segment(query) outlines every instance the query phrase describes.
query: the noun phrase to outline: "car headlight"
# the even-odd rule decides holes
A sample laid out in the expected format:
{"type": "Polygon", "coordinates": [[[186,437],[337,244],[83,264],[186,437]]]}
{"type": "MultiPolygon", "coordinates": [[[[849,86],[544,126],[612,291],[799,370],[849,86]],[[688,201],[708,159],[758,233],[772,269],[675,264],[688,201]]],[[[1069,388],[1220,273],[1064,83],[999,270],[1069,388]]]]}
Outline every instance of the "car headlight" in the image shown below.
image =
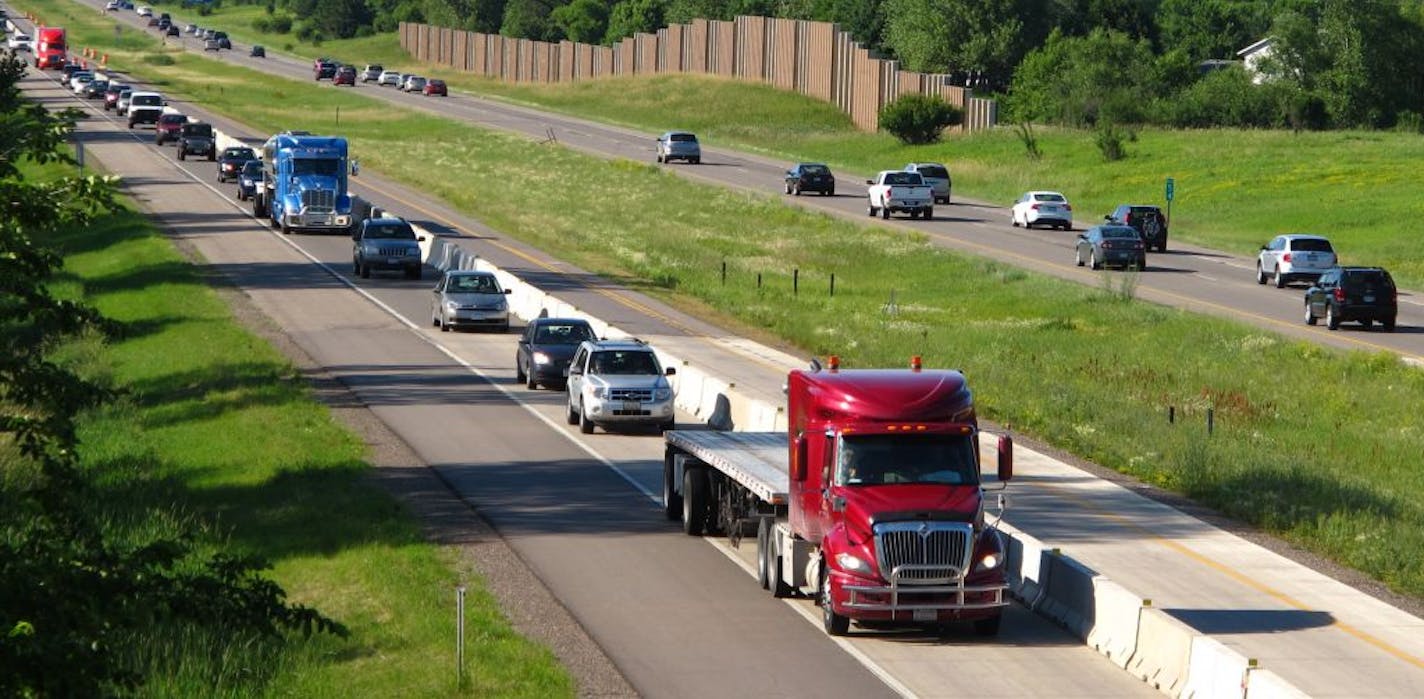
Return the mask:
{"type": "Polygon", "coordinates": [[[841,569],[848,572],[865,576],[870,576],[874,574],[873,570],[868,563],[853,554],[844,552],[837,555],[836,560],[841,569]]]}
{"type": "Polygon", "coordinates": [[[671,388],[658,388],[654,390],[653,396],[655,401],[663,401],[668,400],[671,396],[671,388]]]}
{"type": "Polygon", "coordinates": [[[460,309],[459,304],[453,301],[447,301],[445,304],[447,310],[452,311],[456,311],[460,309]]]}
{"type": "Polygon", "coordinates": [[[508,304],[506,300],[501,297],[494,305],[495,310],[504,311],[508,309],[508,304]]]}
{"type": "Polygon", "coordinates": [[[606,399],[608,395],[608,388],[601,386],[596,386],[591,388],[590,393],[596,399],[606,399]]]}
{"type": "Polygon", "coordinates": [[[546,364],[550,362],[550,358],[546,353],[537,351],[532,354],[532,361],[537,364],[546,364]]]}

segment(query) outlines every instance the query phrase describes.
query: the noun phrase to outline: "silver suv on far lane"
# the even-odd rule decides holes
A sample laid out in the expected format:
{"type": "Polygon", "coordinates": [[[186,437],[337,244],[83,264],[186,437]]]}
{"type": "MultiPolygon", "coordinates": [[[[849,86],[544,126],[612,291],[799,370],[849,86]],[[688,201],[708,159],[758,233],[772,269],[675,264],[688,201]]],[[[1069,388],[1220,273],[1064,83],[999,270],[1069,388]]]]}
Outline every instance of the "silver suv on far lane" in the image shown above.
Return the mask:
{"type": "Polygon", "coordinates": [[[657,153],[656,158],[658,163],[669,163],[676,158],[694,164],[699,164],[701,158],[700,145],[695,135],[687,132],[670,131],[663,134],[658,138],[656,147],[657,153]]]}
{"type": "Polygon", "coordinates": [[[673,429],[675,422],[673,392],[667,377],[675,374],[675,368],[663,369],[652,347],[636,339],[584,341],[576,351],[567,371],[567,422],[572,425],[577,424],[583,434],[591,434],[596,426],[611,427],[655,425],[663,432],[673,429]]]}

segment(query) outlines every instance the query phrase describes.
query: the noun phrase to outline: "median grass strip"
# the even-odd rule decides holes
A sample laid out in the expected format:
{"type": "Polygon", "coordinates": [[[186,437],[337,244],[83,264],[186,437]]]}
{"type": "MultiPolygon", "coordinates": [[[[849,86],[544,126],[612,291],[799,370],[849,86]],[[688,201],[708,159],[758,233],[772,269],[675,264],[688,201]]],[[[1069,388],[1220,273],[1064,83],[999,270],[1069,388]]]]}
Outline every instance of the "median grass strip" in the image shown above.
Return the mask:
{"type": "MultiPolygon", "coordinates": [[[[919,236],[873,228],[783,205],[778,199],[695,184],[642,163],[607,161],[395,108],[352,91],[272,78],[192,56],[175,56],[175,64],[142,71],[164,81],[165,89],[268,132],[292,127],[334,131],[316,115],[341,106],[341,127],[365,164],[479,216],[493,227],[602,274],[632,281],[676,302],[723,313],[817,354],[840,354],[849,366],[899,366],[918,353],[929,365],[965,369],[988,416],[1091,460],[1179,492],[1375,576],[1400,591],[1424,596],[1424,565],[1416,554],[1424,544],[1424,479],[1416,467],[1424,436],[1410,416],[1424,398],[1424,376],[1387,354],[1340,353],[1237,324],[1133,301],[1132,276],[1107,272],[1101,289],[1073,284],[936,248],[919,236]],[[1215,434],[1205,434],[1206,410],[1215,411],[1215,434]],[[791,293],[792,271],[800,270],[800,294],[791,293]],[[723,261],[730,267],[726,285],[718,276],[723,261]],[[828,295],[831,273],[837,276],[836,294],[828,295]]],[[[94,43],[113,34],[108,24],[83,30],[94,43]]]]}
{"type": "MultiPolygon", "coordinates": [[[[242,327],[207,281],[138,212],[126,211],[50,241],[65,254],[65,275],[56,282],[56,293],[85,300],[121,326],[120,338],[108,343],[89,337],[64,348],[60,356],[120,389],[121,399],[83,419],[81,439],[83,462],[98,481],[100,497],[94,504],[115,531],[144,539],[195,527],[210,547],[259,555],[275,564],[270,576],[286,589],[291,600],[316,608],[350,627],[351,637],[290,638],[286,644],[233,647],[222,638],[162,638],[130,652],[150,671],[145,696],[572,696],[573,682],[547,650],[513,634],[495,602],[456,551],[427,543],[417,523],[384,491],[369,480],[361,442],[338,425],[308,393],[304,377],[269,345],[242,327]],[[469,585],[466,685],[457,687],[453,641],[455,637],[453,590],[457,584],[469,585]]],[[[35,169],[36,178],[56,169],[35,169]]]]}
{"type": "Polygon", "coordinates": [[[394,32],[311,45],[288,35],[263,34],[250,28],[256,7],[237,6],[214,11],[214,21],[233,21],[250,40],[283,45],[302,55],[328,55],[360,65],[368,62],[444,78],[455,88],[655,133],[671,128],[694,130],[708,146],[724,145],[794,160],[815,160],[862,174],[924,160],[950,164],[957,194],[1009,206],[1026,189],[1060,189],[1072,200],[1079,225],[1091,225],[1120,203],[1164,204],[1164,180],[1171,176],[1177,181],[1171,228],[1173,238],[1249,256],[1279,233],[1306,232],[1326,235],[1335,242],[1344,264],[1385,265],[1407,288],[1424,289],[1424,240],[1415,234],[1415,163],[1424,157],[1424,139],[1416,133],[1369,131],[1302,132],[1227,129],[1189,130],[1141,129],[1127,146],[1128,159],[1104,163],[1092,131],[1043,127],[1035,128],[1041,159],[1031,159],[1014,128],[947,137],[941,144],[905,147],[886,134],[863,134],[833,105],[757,84],[696,75],[616,78],[568,84],[515,84],[463,74],[446,67],[420,63],[402,49],[394,32]]]}

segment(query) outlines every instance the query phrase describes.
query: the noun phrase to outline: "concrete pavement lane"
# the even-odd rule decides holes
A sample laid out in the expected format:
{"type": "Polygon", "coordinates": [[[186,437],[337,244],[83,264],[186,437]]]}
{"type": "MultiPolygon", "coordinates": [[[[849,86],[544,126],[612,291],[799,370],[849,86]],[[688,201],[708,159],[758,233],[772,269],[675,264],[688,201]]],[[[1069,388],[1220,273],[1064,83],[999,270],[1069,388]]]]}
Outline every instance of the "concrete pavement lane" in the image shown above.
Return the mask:
{"type": "MultiPolygon", "coordinates": [[[[359,296],[345,277],[350,250],[336,237],[296,236],[285,239],[255,222],[210,183],[211,162],[175,163],[162,151],[118,132],[113,123],[97,117],[80,124],[89,156],[121,170],[132,193],[204,256],[210,267],[234,280],[268,316],[351,390],[489,518],[545,583],[585,625],[639,690],[651,696],[812,696],[905,694],[915,696],[1013,695],[1144,696],[1150,691],[1042,619],[1017,609],[1000,643],[927,636],[830,639],[804,611],[809,603],[777,601],[758,589],[743,565],[729,565],[721,544],[683,536],[660,516],[648,495],[628,482],[646,482],[658,468],[662,444],[654,435],[577,435],[560,423],[561,395],[550,391],[528,393],[512,381],[512,337],[499,334],[434,332],[423,324],[429,285],[391,279],[361,280],[359,296]],[[324,269],[305,247],[332,259],[324,269]]],[[[26,87],[56,103],[73,103],[33,78],[26,87]]]]}

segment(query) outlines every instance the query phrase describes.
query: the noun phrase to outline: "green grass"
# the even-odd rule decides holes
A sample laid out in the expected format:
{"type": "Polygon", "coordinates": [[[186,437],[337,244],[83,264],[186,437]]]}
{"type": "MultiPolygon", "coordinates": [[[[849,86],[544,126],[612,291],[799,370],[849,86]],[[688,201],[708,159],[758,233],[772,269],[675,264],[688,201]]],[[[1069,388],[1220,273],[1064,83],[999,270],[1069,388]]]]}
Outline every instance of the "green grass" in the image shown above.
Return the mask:
{"type": "MultiPolygon", "coordinates": [[[[213,637],[158,639],[130,651],[151,670],[146,696],[572,696],[574,683],[548,650],[515,635],[477,574],[451,550],[426,542],[419,525],[393,498],[370,480],[362,442],[344,429],[309,394],[302,375],[264,341],[239,325],[205,280],[141,214],[128,210],[83,228],[66,231],[50,242],[65,253],[65,269],[54,290],[66,298],[82,298],[122,326],[120,338],[106,344],[91,336],[63,348],[62,357],[123,391],[123,398],[81,419],[81,456],[99,486],[95,506],[119,537],[169,536],[191,526],[201,533],[203,547],[257,554],[275,564],[271,574],[295,602],[315,607],[350,627],[351,637],[290,638],[287,643],[234,646],[213,637]],[[455,680],[453,590],[459,583],[469,585],[467,681],[462,689],[455,680]]],[[[59,168],[34,169],[33,177],[52,176],[59,168]]]]}
{"type": "Polygon", "coordinates": [[[778,198],[695,184],[640,162],[607,161],[375,103],[355,93],[284,81],[185,55],[174,66],[144,71],[167,81],[165,88],[262,130],[331,127],[315,118],[341,105],[342,129],[365,164],[484,219],[492,227],[597,272],[628,282],[689,307],[723,315],[817,354],[839,353],[849,366],[900,366],[913,354],[923,354],[927,365],[961,367],[971,379],[984,414],[1093,461],[1177,491],[1372,575],[1405,593],[1424,596],[1424,476],[1417,468],[1424,432],[1407,419],[1424,401],[1424,374],[1401,366],[1393,355],[1336,352],[1239,324],[1131,301],[1131,277],[1105,273],[1103,288],[1085,287],[935,248],[920,236],[867,227],[782,204],[778,198]],[[1217,432],[1208,439],[1203,424],[1207,408],[1215,409],[1217,432]],[[801,294],[790,294],[792,269],[801,272],[801,294]],[[726,261],[730,280],[723,286],[716,273],[726,261]],[[831,273],[837,274],[837,294],[826,293],[831,273]],[[1167,424],[1167,409],[1176,408],[1178,424],[1167,424]]]}

